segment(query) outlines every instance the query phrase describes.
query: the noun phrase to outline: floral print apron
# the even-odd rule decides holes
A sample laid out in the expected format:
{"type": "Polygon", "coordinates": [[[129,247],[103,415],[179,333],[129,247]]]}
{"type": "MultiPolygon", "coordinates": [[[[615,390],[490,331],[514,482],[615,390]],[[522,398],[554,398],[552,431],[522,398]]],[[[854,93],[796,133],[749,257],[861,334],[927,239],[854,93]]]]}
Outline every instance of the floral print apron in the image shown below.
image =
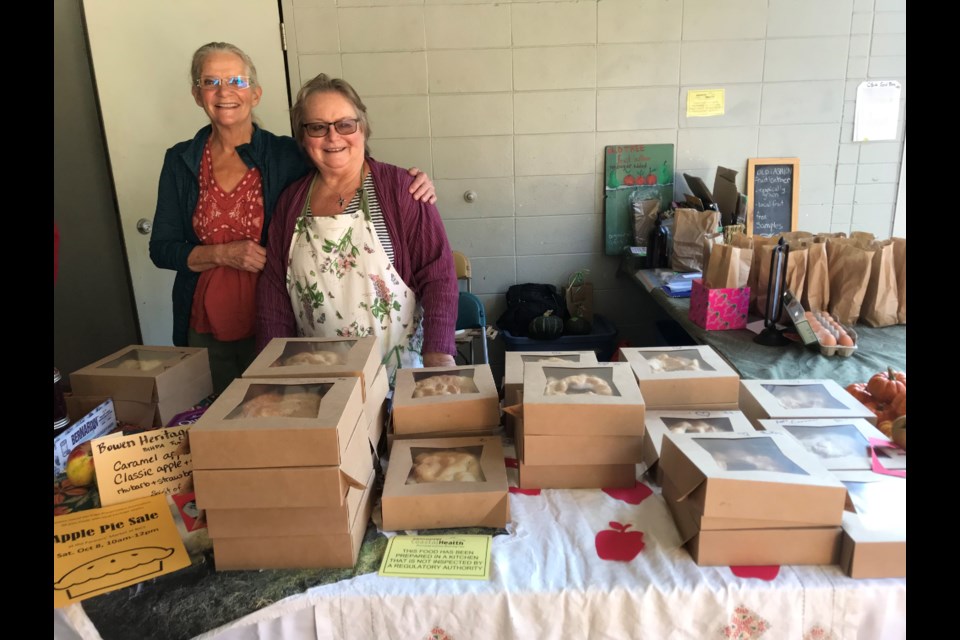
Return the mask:
{"type": "Polygon", "coordinates": [[[355,213],[313,217],[306,214],[316,180],[316,175],[311,183],[303,209],[296,222],[288,260],[286,283],[294,309],[299,337],[362,337],[375,334],[379,339],[383,364],[387,366],[392,386],[397,368],[422,367],[422,311],[414,293],[399,276],[390,261],[378,237],[372,221],[366,189],[360,189],[360,208],[355,213]]]}

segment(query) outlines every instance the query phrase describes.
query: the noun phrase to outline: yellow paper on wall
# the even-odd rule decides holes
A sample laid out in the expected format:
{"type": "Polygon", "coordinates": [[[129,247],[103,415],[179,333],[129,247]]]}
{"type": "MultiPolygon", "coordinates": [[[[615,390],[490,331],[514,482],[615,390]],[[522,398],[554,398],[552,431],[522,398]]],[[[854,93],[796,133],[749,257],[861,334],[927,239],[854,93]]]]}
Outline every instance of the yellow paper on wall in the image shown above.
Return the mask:
{"type": "Polygon", "coordinates": [[[54,609],[79,601],[134,584],[189,566],[190,561],[168,506],[166,496],[158,495],[107,507],[54,517],[54,609]]]}
{"type": "Polygon", "coordinates": [[[107,506],[147,496],[191,490],[192,464],[189,448],[184,444],[190,426],[179,426],[165,429],[152,430],[120,437],[115,435],[91,441],[101,504],[107,506]]]}
{"type": "Polygon", "coordinates": [[[702,117],[719,116],[725,114],[725,104],[724,106],[725,93],[725,89],[716,89],[712,90],[688,90],[687,97],[687,106],[686,117],[702,117]]]}
{"type": "Polygon", "coordinates": [[[390,538],[379,572],[379,576],[390,577],[489,580],[492,536],[478,535],[404,536],[400,535],[390,538]]]}

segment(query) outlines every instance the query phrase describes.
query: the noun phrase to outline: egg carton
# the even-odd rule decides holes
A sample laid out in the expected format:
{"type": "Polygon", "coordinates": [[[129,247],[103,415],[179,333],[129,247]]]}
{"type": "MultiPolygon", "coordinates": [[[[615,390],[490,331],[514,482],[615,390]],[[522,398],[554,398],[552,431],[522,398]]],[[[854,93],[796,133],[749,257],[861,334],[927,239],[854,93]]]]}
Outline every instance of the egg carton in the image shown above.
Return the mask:
{"type": "Polygon", "coordinates": [[[852,328],[838,322],[854,342],[853,346],[827,345],[821,344],[818,336],[818,345],[810,345],[815,349],[819,346],[820,353],[825,356],[831,356],[838,355],[842,357],[848,357],[854,354],[858,348],[858,337],[856,332],[852,328]]]}

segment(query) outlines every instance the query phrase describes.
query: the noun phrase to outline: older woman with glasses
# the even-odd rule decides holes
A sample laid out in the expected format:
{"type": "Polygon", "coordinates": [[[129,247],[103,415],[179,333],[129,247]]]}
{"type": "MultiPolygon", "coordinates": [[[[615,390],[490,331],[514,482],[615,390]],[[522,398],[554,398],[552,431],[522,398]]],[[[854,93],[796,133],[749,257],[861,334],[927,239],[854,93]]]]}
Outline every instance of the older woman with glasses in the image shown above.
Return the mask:
{"type": "Polygon", "coordinates": [[[294,132],[316,169],[293,184],[280,196],[270,230],[265,267],[257,290],[257,344],[260,349],[273,337],[379,336],[383,359],[392,373],[399,367],[454,365],[454,336],[458,297],[455,268],[446,234],[436,207],[424,201],[415,202],[406,195],[412,179],[403,169],[374,160],[367,144],[372,132],[365,105],[349,83],[320,74],[302,87],[292,112],[294,132]]]}
{"type": "MultiPolygon", "coordinates": [[[[240,375],[255,357],[255,289],[266,260],[267,232],[278,197],[286,187],[313,169],[292,137],[274,135],[255,124],[253,111],[262,95],[253,61],[240,49],[228,43],[209,43],[196,50],[191,67],[193,97],[211,121],[192,138],[167,150],[159,182],[158,198],[149,252],[155,266],[176,271],[173,293],[173,344],[180,346],[195,346],[208,348],[215,393],[219,393],[236,377],[240,375]]],[[[435,192],[427,175],[411,168],[406,197],[412,207],[418,201],[435,202],[435,192]]]]}

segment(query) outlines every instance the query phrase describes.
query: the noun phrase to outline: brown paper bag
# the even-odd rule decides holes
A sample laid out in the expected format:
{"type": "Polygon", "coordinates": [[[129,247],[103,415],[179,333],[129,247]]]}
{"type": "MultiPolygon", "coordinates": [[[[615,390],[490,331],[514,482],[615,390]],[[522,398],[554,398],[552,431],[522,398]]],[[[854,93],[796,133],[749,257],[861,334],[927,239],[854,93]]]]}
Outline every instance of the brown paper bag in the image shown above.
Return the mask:
{"type": "Polygon", "coordinates": [[[864,249],[869,249],[875,241],[875,237],[873,233],[860,231],[853,231],[850,236],[850,240],[854,246],[864,249]]]}
{"type": "Polygon", "coordinates": [[[634,233],[634,242],[635,246],[647,247],[649,240],[649,235],[654,225],[656,219],[656,215],[659,210],[660,202],[657,198],[656,200],[643,200],[633,203],[634,233]]]}
{"type": "MultiPolygon", "coordinates": [[[[796,297],[802,295],[806,278],[807,262],[807,249],[799,244],[795,247],[792,243],[787,257],[785,287],[796,297]]],[[[759,254],[757,284],[756,311],[759,315],[764,316],[766,308],[772,254],[777,243],[767,243],[754,253],[759,254]]],[[[775,322],[785,323],[788,319],[786,312],[782,311],[775,322]]],[[[751,289],[751,298],[753,298],[753,289],[751,289]]]]}
{"type": "MultiPolygon", "coordinates": [[[[761,266],[761,259],[760,254],[763,249],[769,245],[775,245],[778,240],[776,237],[766,236],[752,236],[751,241],[753,249],[752,261],[750,273],[748,279],[748,285],[750,288],[750,309],[756,313],[763,314],[763,309],[758,310],[757,299],[759,291],[759,277],[761,266]]],[[[769,267],[770,253],[768,249],[765,253],[767,264],[764,271],[769,275],[769,267]]],[[[763,287],[766,288],[766,280],[763,287]]]]}
{"type": "Polygon", "coordinates": [[[714,233],[705,234],[704,239],[702,263],[702,267],[701,271],[705,274],[709,267],[709,262],[712,250],[715,245],[724,245],[724,240],[723,233],[714,233]]]}
{"type": "Polygon", "coordinates": [[[892,238],[894,246],[894,265],[897,283],[898,301],[898,324],[906,324],[906,257],[905,238],[892,238]]]}
{"type": "Polygon", "coordinates": [[[671,268],[680,272],[689,272],[702,271],[703,265],[703,247],[705,235],[714,233],[718,227],[720,215],[717,211],[709,210],[700,212],[694,209],[678,208],[675,212],[673,250],[671,257],[671,268]]]}
{"type": "Polygon", "coordinates": [[[895,248],[892,239],[879,242],[874,242],[869,246],[874,252],[868,284],[861,309],[860,321],[868,326],[883,327],[897,324],[898,318],[898,292],[894,258],[895,248]]]}
{"type": "Polygon", "coordinates": [[[813,311],[827,310],[830,299],[830,285],[826,246],[826,242],[817,240],[806,244],[807,252],[807,275],[804,290],[801,299],[801,303],[806,310],[813,311]]]}
{"type": "Polygon", "coordinates": [[[707,268],[704,272],[704,285],[708,288],[739,288],[747,285],[752,262],[753,250],[722,244],[715,244],[712,248],[710,259],[707,268]]]}
{"type": "Polygon", "coordinates": [[[838,322],[852,326],[858,321],[863,301],[869,281],[874,252],[857,247],[852,239],[840,238],[827,239],[827,251],[830,279],[830,300],[829,311],[838,322]]]}

